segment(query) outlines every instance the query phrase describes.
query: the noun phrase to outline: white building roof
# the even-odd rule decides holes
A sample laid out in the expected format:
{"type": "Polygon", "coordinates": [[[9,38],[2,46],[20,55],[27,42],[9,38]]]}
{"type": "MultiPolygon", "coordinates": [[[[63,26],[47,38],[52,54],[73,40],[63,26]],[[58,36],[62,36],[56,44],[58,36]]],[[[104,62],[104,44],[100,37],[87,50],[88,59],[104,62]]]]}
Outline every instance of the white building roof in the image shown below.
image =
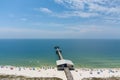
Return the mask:
{"type": "Polygon", "coordinates": [[[57,65],[67,64],[72,65],[74,65],[72,61],[63,59],[64,60],[58,60],[56,61],[57,65]]]}

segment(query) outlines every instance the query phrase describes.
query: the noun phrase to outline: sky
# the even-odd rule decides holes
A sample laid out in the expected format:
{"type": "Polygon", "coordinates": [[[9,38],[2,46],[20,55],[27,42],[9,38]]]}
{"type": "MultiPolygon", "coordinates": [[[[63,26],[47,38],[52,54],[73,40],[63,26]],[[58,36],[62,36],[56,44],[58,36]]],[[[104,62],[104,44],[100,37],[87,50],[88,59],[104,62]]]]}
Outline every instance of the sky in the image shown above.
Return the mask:
{"type": "Polygon", "coordinates": [[[108,39],[120,39],[120,0],[0,0],[0,38],[2,39],[11,38],[34,39],[60,39],[108,39]]]}

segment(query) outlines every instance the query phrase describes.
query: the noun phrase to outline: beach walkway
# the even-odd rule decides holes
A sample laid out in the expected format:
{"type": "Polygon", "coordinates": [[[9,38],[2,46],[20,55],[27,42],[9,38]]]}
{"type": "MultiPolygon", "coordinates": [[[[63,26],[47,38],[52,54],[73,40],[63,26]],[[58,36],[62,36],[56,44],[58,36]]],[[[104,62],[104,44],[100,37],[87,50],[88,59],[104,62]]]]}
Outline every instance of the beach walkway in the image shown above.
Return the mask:
{"type": "Polygon", "coordinates": [[[60,67],[61,67],[61,71],[63,69],[65,73],[67,80],[74,80],[72,75],[70,71],[70,69],[72,65],[73,68],[73,64],[71,64],[71,61],[65,60],[64,60],[62,55],[61,52],[62,52],[59,48],[58,46],[55,47],[56,50],[56,54],[58,54],[59,60],[59,62],[57,66],[60,66],[59,68],[60,71],[60,67]],[[71,65],[71,66],[69,66],[67,65],[71,65]],[[60,63],[60,64],[59,65],[59,63],[60,63]]]}
{"type": "Polygon", "coordinates": [[[64,68],[64,71],[66,75],[67,79],[68,80],[74,80],[72,75],[69,69],[70,68],[64,68]]]}

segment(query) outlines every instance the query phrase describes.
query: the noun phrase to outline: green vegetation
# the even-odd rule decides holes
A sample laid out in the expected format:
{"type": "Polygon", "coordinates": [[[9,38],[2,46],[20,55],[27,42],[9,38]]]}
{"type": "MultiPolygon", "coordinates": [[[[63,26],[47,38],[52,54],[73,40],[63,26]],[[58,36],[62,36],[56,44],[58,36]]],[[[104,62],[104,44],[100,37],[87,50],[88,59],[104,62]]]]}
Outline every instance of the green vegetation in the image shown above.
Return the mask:
{"type": "Polygon", "coordinates": [[[45,78],[41,78],[35,77],[33,78],[22,76],[9,75],[0,75],[0,80],[62,80],[62,79],[54,77],[53,78],[49,77],[51,78],[47,77],[45,78]]]}

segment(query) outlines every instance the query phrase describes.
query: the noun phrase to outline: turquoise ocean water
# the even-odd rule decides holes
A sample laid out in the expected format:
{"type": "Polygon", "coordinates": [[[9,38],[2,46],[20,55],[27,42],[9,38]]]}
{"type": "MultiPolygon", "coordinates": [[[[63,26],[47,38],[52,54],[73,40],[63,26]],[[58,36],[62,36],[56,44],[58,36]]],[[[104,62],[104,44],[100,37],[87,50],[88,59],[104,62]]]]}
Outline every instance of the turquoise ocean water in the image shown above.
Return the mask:
{"type": "Polygon", "coordinates": [[[54,47],[55,46],[57,45],[61,47],[63,53],[62,54],[65,59],[69,59],[73,61],[75,65],[75,67],[90,67],[107,68],[105,67],[111,68],[115,68],[119,67],[120,69],[120,40],[112,40],[108,39],[104,40],[94,39],[1,39],[0,42],[0,65],[4,65],[23,66],[37,66],[35,67],[44,66],[56,66],[56,61],[58,58],[58,57],[55,52],[54,47]]]}

